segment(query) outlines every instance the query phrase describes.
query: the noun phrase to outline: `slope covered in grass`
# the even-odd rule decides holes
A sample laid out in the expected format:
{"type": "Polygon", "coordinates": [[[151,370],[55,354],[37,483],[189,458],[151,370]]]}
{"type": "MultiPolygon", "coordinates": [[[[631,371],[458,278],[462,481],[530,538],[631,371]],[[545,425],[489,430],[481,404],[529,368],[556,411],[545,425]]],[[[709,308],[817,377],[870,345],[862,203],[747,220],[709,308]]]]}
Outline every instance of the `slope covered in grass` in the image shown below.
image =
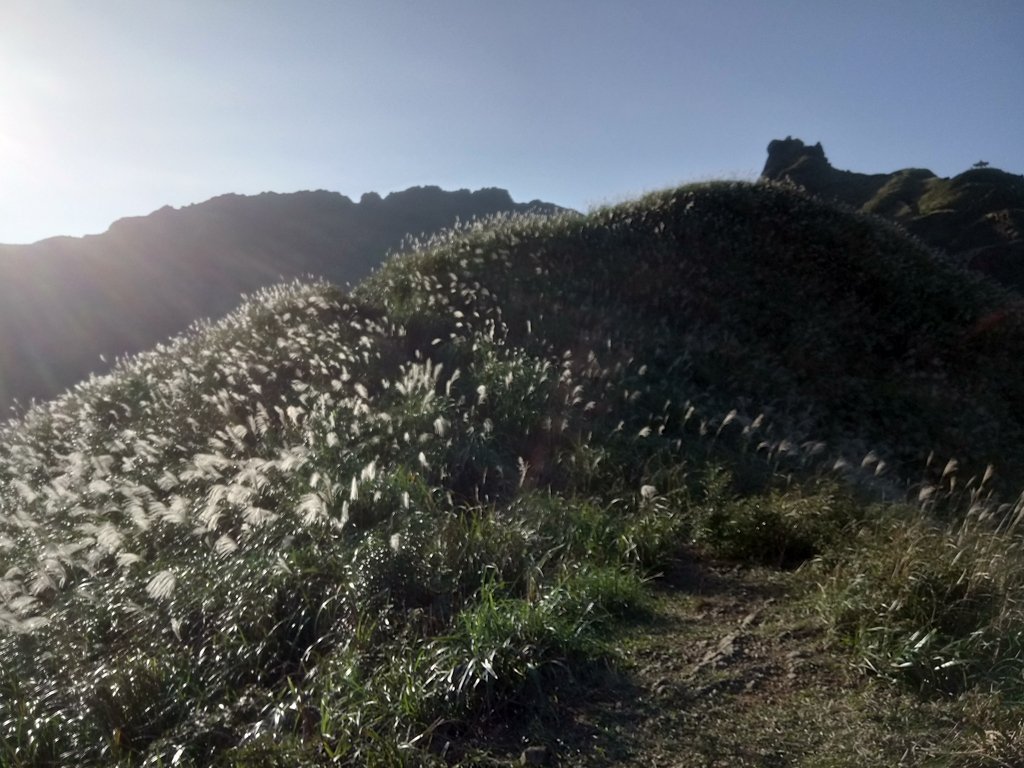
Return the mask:
{"type": "MultiPolygon", "coordinates": [[[[991,491],[1020,485],[1024,330],[1017,300],[909,240],[877,219],[850,214],[773,185],[711,184],[669,191],[585,216],[503,218],[446,234],[397,257],[348,296],[326,284],[293,284],[261,292],[218,324],[206,325],[30,411],[0,433],[0,753],[8,764],[385,765],[483,761],[463,749],[501,717],[556,705],[560,692],[610,663],[609,633],[639,620],[650,607],[644,578],[695,549],[741,562],[791,567],[816,556],[832,601],[821,610],[838,636],[883,672],[915,646],[921,671],[947,664],[951,648],[978,661],[963,690],[1014,658],[1015,648],[957,645],[957,622],[936,629],[929,644],[908,639],[928,620],[901,612],[881,639],[864,634],[879,607],[856,588],[884,583],[887,570],[845,553],[851,538],[878,536],[891,515],[867,502],[922,497],[929,513],[961,521],[968,508],[980,543],[1010,512],[991,491]]],[[[1018,630],[1016,581],[987,582],[976,572],[982,603],[969,615],[983,640],[998,626],[1018,630]]],[[[934,596],[956,570],[955,563],[929,582],[934,596]]],[[[979,544],[1015,563],[1012,546],[979,544]]]]}
{"type": "MultiPolygon", "coordinates": [[[[791,443],[780,451],[820,463],[842,457],[859,461],[869,447],[890,463],[895,459],[920,468],[930,452],[1015,469],[1019,466],[1021,375],[1021,317],[1020,302],[909,241],[874,218],[849,215],[788,192],[769,187],[713,186],[664,194],[569,222],[553,222],[528,239],[522,231],[493,229],[461,246],[464,255],[423,261],[456,311],[480,311],[476,295],[495,296],[504,336],[516,345],[549,357],[592,351],[600,367],[620,367],[637,389],[619,415],[656,420],[658,426],[679,426],[690,404],[706,419],[728,419],[731,425],[772,422],[774,435],[791,443]],[[459,272],[477,250],[499,254],[499,263],[463,284],[459,272]]],[[[398,261],[361,289],[403,322],[441,324],[428,332],[443,336],[445,314],[404,298],[408,266],[398,261]]],[[[621,404],[605,397],[600,408],[612,420],[621,404]]]]}

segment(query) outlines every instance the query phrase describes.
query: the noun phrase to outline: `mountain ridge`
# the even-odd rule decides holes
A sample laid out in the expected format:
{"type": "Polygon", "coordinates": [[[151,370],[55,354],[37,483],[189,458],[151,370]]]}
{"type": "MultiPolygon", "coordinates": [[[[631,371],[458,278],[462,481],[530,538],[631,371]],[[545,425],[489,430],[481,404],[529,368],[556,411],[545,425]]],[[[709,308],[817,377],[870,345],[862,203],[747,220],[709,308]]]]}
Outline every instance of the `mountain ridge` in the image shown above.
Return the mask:
{"type": "Polygon", "coordinates": [[[49,238],[30,245],[0,245],[0,410],[12,402],[51,397],[91,373],[107,369],[102,360],[142,351],[204,318],[218,317],[236,307],[242,295],[279,281],[313,274],[341,284],[361,279],[406,237],[428,234],[462,221],[503,212],[528,211],[553,212],[561,209],[545,202],[515,203],[507,191],[496,188],[448,191],[432,185],[393,192],[384,197],[366,194],[357,203],[341,194],[324,190],[253,195],[225,194],[181,208],[166,206],[147,215],[118,219],[101,235],[49,238]]]}
{"type": "Polygon", "coordinates": [[[761,178],[773,181],[788,181],[824,198],[848,205],[855,209],[889,218],[932,247],[948,252],[970,268],[986,274],[1018,292],[1024,291],[1024,176],[1015,175],[980,162],[973,168],[949,178],[942,178],[927,169],[909,168],[890,173],[868,174],[836,169],[830,163],[821,144],[807,145],[800,139],[788,137],[771,141],[761,178]]]}
{"type": "Polygon", "coordinates": [[[468,195],[479,202],[488,197],[493,205],[513,207],[518,205],[518,210],[524,210],[523,205],[533,209],[552,212],[564,208],[538,199],[516,204],[508,190],[500,187],[485,187],[474,190],[464,188],[446,190],[437,185],[415,185],[402,190],[395,190],[383,195],[373,191],[363,192],[357,202],[345,194],[324,188],[295,190],[291,192],[280,192],[269,190],[257,193],[222,193],[201,201],[183,204],[177,206],[166,204],[148,213],[125,216],[115,219],[104,231],[79,235],[57,235],[49,236],[27,243],[0,243],[0,249],[9,248],[18,249],[56,241],[70,241],[87,240],[109,234],[112,230],[157,216],[186,212],[201,207],[226,201],[315,197],[334,198],[344,205],[358,206],[362,204],[376,205],[382,202],[406,200],[417,194],[434,194],[441,193],[458,196],[468,195]]]}

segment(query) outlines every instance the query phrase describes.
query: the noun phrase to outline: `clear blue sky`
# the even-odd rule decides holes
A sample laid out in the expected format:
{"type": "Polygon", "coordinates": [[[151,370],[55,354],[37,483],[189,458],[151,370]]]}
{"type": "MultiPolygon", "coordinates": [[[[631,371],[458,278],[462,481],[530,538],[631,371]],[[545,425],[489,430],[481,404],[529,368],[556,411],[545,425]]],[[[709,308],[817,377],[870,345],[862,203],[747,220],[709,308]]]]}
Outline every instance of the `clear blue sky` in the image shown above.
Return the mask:
{"type": "Polygon", "coordinates": [[[872,173],[919,165],[949,176],[982,159],[1017,174],[1024,172],[1024,5],[1020,0],[819,0],[793,3],[786,0],[406,0],[3,0],[0,9],[0,243],[30,242],[50,235],[100,233],[116,218],[201,201],[218,194],[325,188],[352,196],[433,183],[447,188],[505,186],[518,201],[539,198],[582,209],[682,182],[717,177],[754,178],[763,166],[767,141],[791,135],[822,144],[835,166],[872,173]]]}

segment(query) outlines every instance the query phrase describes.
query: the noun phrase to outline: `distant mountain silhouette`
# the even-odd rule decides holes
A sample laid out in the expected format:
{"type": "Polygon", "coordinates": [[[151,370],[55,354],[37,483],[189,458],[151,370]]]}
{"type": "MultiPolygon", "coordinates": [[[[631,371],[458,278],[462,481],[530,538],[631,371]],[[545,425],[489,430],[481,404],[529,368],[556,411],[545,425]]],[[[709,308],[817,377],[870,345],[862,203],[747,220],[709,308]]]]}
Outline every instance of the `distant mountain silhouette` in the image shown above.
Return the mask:
{"type": "Polygon", "coordinates": [[[559,207],[538,201],[517,205],[504,189],[444,191],[431,185],[388,194],[365,193],[357,204],[337,192],[316,191],[248,196],[229,194],[179,209],[165,207],[149,215],[118,220],[103,234],[79,238],[55,237],[29,245],[0,245],[0,415],[5,414],[13,400],[48,399],[94,372],[105,370],[116,357],[148,349],[199,319],[219,317],[238,305],[241,294],[284,280],[313,274],[341,284],[362,279],[407,235],[429,234],[463,221],[500,212],[555,211],[559,207]]]}
{"type": "Polygon", "coordinates": [[[927,169],[909,168],[886,174],[864,174],[834,169],[829,162],[820,143],[810,146],[798,139],[788,138],[770,142],[762,177],[771,180],[788,180],[825,199],[839,201],[862,211],[881,215],[894,220],[929,245],[955,256],[968,266],[983,272],[1015,290],[1024,292],[1024,178],[989,166],[985,163],[951,178],[940,178],[927,169]]]}

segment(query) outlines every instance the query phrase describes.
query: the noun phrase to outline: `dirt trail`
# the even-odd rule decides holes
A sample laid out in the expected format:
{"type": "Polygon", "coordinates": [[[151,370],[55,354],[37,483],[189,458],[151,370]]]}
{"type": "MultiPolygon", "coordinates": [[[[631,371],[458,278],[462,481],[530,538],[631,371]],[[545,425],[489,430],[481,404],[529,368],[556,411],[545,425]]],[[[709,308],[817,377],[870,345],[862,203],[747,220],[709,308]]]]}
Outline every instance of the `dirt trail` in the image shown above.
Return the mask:
{"type": "Polygon", "coordinates": [[[952,732],[957,723],[948,721],[943,711],[867,678],[852,669],[848,658],[828,644],[825,630],[804,596],[810,591],[807,579],[797,574],[764,569],[745,570],[707,563],[691,563],[680,566],[658,583],[654,617],[623,640],[624,670],[587,689],[557,728],[556,743],[550,745],[548,765],[678,768],[754,766],[765,768],[925,764],[937,734],[952,732]]]}

